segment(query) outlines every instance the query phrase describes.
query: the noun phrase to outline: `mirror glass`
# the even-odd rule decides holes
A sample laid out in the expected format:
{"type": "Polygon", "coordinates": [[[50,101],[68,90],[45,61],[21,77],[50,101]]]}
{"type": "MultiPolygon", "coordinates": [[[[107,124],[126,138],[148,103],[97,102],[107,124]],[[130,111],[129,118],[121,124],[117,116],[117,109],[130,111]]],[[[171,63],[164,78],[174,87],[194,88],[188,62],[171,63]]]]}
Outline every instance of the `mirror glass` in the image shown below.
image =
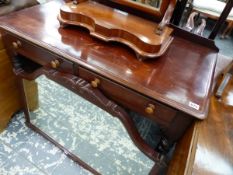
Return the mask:
{"type": "Polygon", "coordinates": [[[140,5],[148,7],[153,8],[159,9],[161,5],[161,1],[163,0],[126,0],[128,1],[132,1],[132,2],[140,4],[140,5]]]}
{"type": "Polygon", "coordinates": [[[140,12],[147,15],[151,15],[156,18],[160,20],[162,20],[159,18],[162,18],[165,13],[167,8],[168,8],[169,4],[173,4],[174,6],[175,0],[110,0],[113,1],[115,3],[119,4],[122,6],[129,7],[132,9],[138,10],[140,12]]]}
{"type": "Polygon", "coordinates": [[[34,92],[25,92],[27,99],[33,99],[27,102],[30,110],[30,122],[70,151],[102,174],[148,174],[154,163],[137,148],[131,140],[127,132],[120,121],[98,107],[92,104],[76,94],[53,81],[43,75],[32,81],[24,80],[24,86],[34,83],[34,87],[29,90],[34,89],[34,92]],[[33,98],[28,97],[33,94],[33,98]]]}

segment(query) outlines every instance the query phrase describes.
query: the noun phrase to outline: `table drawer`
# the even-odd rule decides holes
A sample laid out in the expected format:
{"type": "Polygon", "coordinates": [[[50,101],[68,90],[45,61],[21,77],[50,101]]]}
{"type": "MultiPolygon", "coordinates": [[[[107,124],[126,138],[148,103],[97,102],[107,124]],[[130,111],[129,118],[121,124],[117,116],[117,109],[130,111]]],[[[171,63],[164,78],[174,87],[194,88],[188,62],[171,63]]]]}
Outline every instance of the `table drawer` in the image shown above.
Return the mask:
{"type": "Polygon", "coordinates": [[[102,77],[84,68],[80,67],[79,70],[79,76],[85,80],[90,82],[91,83],[93,87],[99,88],[107,97],[124,106],[149,118],[157,122],[161,122],[166,124],[170,123],[175,116],[176,114],[176,110],[153,100],[144,96],[116,83],[112,82],[112,81],[102,77]]]}
{"type": "Polygon", "coordinates": [[[73,73],[73,66],[72,62],[65,60],[62,58],[50,52],[45,49],[30,43],[26,41],[16,37],[12,35],[6,34],[8,35],[4,35],[5,40],[7,45],[8,51],[9,53],[10,51],[11,56],[18,54],[22,55],[39,64],[43,66],[44,66],[56,69],[60,71],[69,73],[73,73]]]}

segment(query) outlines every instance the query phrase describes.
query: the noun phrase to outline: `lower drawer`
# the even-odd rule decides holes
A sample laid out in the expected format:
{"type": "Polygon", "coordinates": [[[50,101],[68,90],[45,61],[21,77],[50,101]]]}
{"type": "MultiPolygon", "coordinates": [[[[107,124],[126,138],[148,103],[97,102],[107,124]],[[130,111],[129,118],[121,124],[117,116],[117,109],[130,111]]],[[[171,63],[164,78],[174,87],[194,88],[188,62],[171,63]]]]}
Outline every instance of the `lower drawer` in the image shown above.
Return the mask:
{"type": "Polygon", "coordinates": [[[79,76],[85,80],[90,82],[93,86],[100,89],[107,97],[121,105],[141,114],[155,121],[160,123],[167,124],[171,122],[175,116],[176,114],[176,110],[144,96],[136,92],[118,84],[113,82],[112,81],[105,78],[84,68],[80,67],[79,70],[79,76]]]}

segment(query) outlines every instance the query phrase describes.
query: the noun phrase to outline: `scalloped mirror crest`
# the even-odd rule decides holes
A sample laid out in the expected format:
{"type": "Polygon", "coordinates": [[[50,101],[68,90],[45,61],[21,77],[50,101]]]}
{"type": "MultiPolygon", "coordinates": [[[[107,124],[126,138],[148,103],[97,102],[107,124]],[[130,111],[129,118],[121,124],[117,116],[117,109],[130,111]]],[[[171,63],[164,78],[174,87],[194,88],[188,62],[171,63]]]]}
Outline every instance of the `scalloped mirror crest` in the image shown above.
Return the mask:
{"type": "Polygon", "coordinates": [[[80,26],[86,28],[90,31],[90,35],[106,42],[113,41],[119,42],[124,44],[134,50],[138,59],[143,60],[148,59],[157,58],[163,55],[169,47],[174,37],[171,36],[173,29],[166,26],[170,19],[170,11],[173,11],[174,7],[169,7],[164,16],[162,21],[158,24],[156,23],[128,13],[113,8],[94,1],[87,1],[83,0],[81,1],[75,1],[64,4],[60,9],[60,13],[58,19],[62,27],[64,27],[67,25],[71,25],[80,26]]]}

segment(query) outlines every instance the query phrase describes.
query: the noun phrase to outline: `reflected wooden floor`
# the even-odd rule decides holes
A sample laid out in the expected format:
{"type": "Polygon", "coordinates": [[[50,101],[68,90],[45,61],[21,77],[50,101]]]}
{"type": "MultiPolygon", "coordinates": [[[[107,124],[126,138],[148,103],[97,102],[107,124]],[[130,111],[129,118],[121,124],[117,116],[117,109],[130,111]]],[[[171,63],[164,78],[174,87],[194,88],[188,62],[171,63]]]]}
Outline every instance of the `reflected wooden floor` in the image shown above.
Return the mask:
{"type": "Polygon", "coordinates": [[[192,174],[197,175],[201,174],[210,175],[216,174],[227,175],[233,175],[233,77],[230,81],[223,94],[222,99],[217,99],[216,97],[212,96],[210,104],[210,111],[209,115],[207,119],[203,121],[198,121],[191,127],[182,140],[178,143],[176,152],[170,164],[168,172],[169,175],[174,174],[192,174]]]}

